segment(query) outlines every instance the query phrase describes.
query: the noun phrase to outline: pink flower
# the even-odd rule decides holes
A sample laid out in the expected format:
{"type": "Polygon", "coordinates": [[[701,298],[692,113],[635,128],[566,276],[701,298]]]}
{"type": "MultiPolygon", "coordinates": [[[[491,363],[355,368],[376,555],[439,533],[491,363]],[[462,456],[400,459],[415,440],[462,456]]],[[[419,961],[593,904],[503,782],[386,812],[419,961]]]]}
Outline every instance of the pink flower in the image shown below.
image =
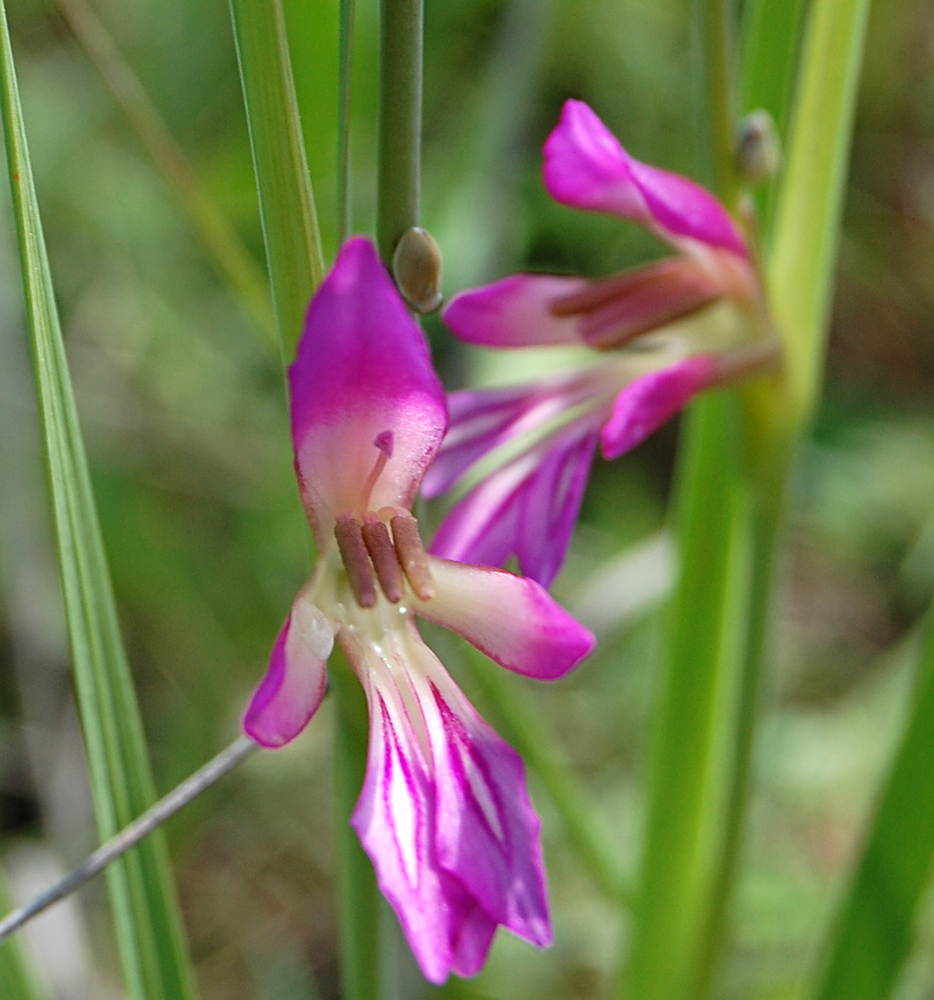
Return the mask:
{"type": "Polygon", "coordinates": [[[456,631],[505,668],[548,680],[565,674],[591,650],[594,638],[533,582],[496,570],[426,556],[409,509],[443,438],[447,421],[444,396],[421,334],[367,239],[349,239],[310,305],[298,355],[289,372],[295,461],[302,499],[320,552],[314,573],[298,595],[273,648],[268,671],[253,696],[243,721],[246,733],[263,746],[278,747],[295,737],[311,718],[324,696],[326,662],[336,639],[365,688],[370,712],[369,756],[365,784],[351,820],[376,869],[379,886],[394,907],[425,977],[439,984],[452,972],[468,976],[480,970],[498,924],[539,946],[551,941],[538,821],[529,801],[521,759],[479,716],[417,632],[414,618],[420,616],[456,631]]]}
{"type": "Polygon", "coordinates": [[[453,297],[443,319],[460,338],[470,343],[499,348],[576,344],[593,350],[600,362],[537,382],[500,389],[463,391],[450,395],[451,428],[422,489],[426,496],[436,496],[455,485],[479,459],[504,445],[513,445],[510,458],[465,495],[447,515],[431,547],[435,554],[501,566],[514,553],[523,572],[547,586],[563,563],[598,443],[605,458],[612,459],[636,446],[701,391],[726,384],[774,363],[778,346],[767,321],[760,282],[744,238],[728,211],[708,192],[690,180],[634,160],[586,104],[569,99],[544,147],[544,183],[553,199],[576,208],[604,212],[637,222],[677,251],[676,255],[603,280],[522,273],[453,297]]]}

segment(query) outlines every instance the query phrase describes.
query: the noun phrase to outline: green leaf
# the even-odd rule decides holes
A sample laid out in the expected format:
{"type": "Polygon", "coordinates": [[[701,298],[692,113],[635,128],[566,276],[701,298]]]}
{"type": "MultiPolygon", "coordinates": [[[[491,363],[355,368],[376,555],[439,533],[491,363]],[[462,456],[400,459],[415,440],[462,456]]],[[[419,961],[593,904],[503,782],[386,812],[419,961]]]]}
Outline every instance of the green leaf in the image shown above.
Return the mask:
{"type": "Polygon", "coordinates": [[[320,238],[295,92],[281,0],[231,0],[231,10],[249,131],[274,304],[284,360],[291,358],[303,327],[304,316],[313,291],[321,281],[324,270],[320,238]]]}
{"type": "Polygon", "coordinates": [[[934,721],[934,610],[928,614],[926,643],[921,658],[914,696],[900,746],[878,801],[875,816],[828,945],[824,972],[814,996],[820,1000],[882,1000],[892,994],[898,975],[911,946],[920,904],[926,898],[934,865],[934,721]]]}
{"type": "MultiPolygon", "coordinates": [[[[93,799],[100,836],[106,839],[146,809],[155,796],[139,711],[123,645],[65,356],[27,147],[4,5],[0,0],[0,98],[23,275],[26,303],[75,680],[84,734],[93,799]]],[[[156,834],[108,871],[108,883],[128,994],[136,1000],[183,1000],[194,995],[192,970],[187,956],[163,839],[156,834]]]]}
{"type": "Polygon", "coordinates": [[[786,146],[785,165],[779,186],[766,275],[774,321],[786,345],[786,376],[791,405],[783,406],[792,434],[808,426],[821,383],[827,323],[832,291],[838,229],[844,194],[857,87],[870,0],[813,0],[806,29],[794,108],[786,146]]]}

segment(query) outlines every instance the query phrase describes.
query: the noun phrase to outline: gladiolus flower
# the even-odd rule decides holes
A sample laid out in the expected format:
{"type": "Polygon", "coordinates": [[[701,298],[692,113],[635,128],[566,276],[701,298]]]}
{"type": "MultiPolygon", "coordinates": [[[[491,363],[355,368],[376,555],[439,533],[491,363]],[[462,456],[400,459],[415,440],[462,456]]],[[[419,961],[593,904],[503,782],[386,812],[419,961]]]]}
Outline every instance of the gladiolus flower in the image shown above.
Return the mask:
{"type": "Polygon", "coordinates": [[[743,235],[728,211],[708,192],[691,180],[634,160],[587,105],[570,99],[544,147],[544,183],[554,200],[578,209],[609,213],[638,223],[674,249],[677,255],[602,280],[522,273],[454,296],[443,313],[444,320],[462,341],[497,348],[577,345],[600,353],[601,362],[528,384],[495,389],[458,391],[450,396],[451,426],[438,458],[426,476],[422,492],[432,497],[451,489],[485,454],[513,444],[511,457],[464,496],[447,515],[431,546],[434,554],[500,566],[514,554],[523,573],[548,586],[563,562],[598,443],[605,459],[613,459],[639,444],[701,391],[728,384],[775,364],[779,346],[767,320],[761,284],[743,235]]]}
{"type": "Polygon", "coordinates": [[[273,648],[268,671],[253,696],[243,721],[246,734],[265,747],[279,747],[298,735],[324,696],[326,663],[336,640],[365,688],[370,714],[369,755],[364,787],[351,819],[426,978],[440,984],[450,972],[468,976],[480,970],[498,924],[539,946],[551,940],[538,821],[529,801],[521,759],[479,716],[417,632],[416,615],[456,631],[505,668],[546,680],[564,675],[592,649],[593,638],[534,582],[497,570],[426,556],[410,507],[447,427],[445,400],[422,335],[367,239],[349,239],[310,305],[298,355],[289,372],[295,462],[302,499],[320,553],[313,575],[298,595],[273,648]]]}

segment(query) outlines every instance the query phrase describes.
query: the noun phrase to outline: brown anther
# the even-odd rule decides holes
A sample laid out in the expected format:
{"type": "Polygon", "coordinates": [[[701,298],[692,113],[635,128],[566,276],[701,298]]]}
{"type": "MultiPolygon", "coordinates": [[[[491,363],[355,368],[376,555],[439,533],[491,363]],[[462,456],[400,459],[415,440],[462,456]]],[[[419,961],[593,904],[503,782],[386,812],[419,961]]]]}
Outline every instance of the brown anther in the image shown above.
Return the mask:
{"type": "Polygon", "coordinates": [[[358,605],[362,608],[371,608],[375,606],[377,598],[376,588],[367,547],[365,543],[360,522],[354,515],[348,514],[337,518],[334,531],[342,561],[346,571],[349,584],[358,605]]]}
{"type": "Polygon", "coordinates": [[[416,519],[408,511],[396,510],[391,519],[393,541],[398,561],[415,593],[421,600],[427,600],[433,597],[435,592],[428,559],[421,540],[416,519]]]}
{"type": "Polygon", "coordinates": [[[404,595],[404,582],[399,560],[387,526],[376,514],[367,513],[362,528],[362,538],[370,557],[380,586],[387,599],[394,604],[398,603],[404,595]]]}
{"type": "Polygon", "coordinates": [[[687,317],[722,296],[725,290],[721,278],[691,259],[684,257],[674,257],[628,271],[613,277],[591,283],[581,290],[553,301],[548,308],[556,316],[581,315],[580,332],[587,344],[596,350],[608,350],[622,347],[649,331],[687,317]]]}

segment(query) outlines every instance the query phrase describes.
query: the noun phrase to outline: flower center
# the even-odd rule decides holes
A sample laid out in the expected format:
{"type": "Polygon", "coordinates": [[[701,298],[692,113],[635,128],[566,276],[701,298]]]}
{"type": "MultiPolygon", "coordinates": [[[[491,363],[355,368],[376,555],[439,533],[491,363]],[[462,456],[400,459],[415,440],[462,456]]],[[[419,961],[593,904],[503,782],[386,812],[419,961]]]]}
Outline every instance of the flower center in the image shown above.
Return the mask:
{"type": "Polygon", "coordinates": [[[334,531],[342,561],[356,602],[362,608],[374,608],[378,598],[377,585],[390,604],[398,604],[404,595],[406,580],[420,600],[429,600],[435,593],[427,556],[420,537],[417,521],[409,511],[394,507],[385,507],[377,511],[366,512],[361,518],[351,512],[337,518],[334,531]]]}

